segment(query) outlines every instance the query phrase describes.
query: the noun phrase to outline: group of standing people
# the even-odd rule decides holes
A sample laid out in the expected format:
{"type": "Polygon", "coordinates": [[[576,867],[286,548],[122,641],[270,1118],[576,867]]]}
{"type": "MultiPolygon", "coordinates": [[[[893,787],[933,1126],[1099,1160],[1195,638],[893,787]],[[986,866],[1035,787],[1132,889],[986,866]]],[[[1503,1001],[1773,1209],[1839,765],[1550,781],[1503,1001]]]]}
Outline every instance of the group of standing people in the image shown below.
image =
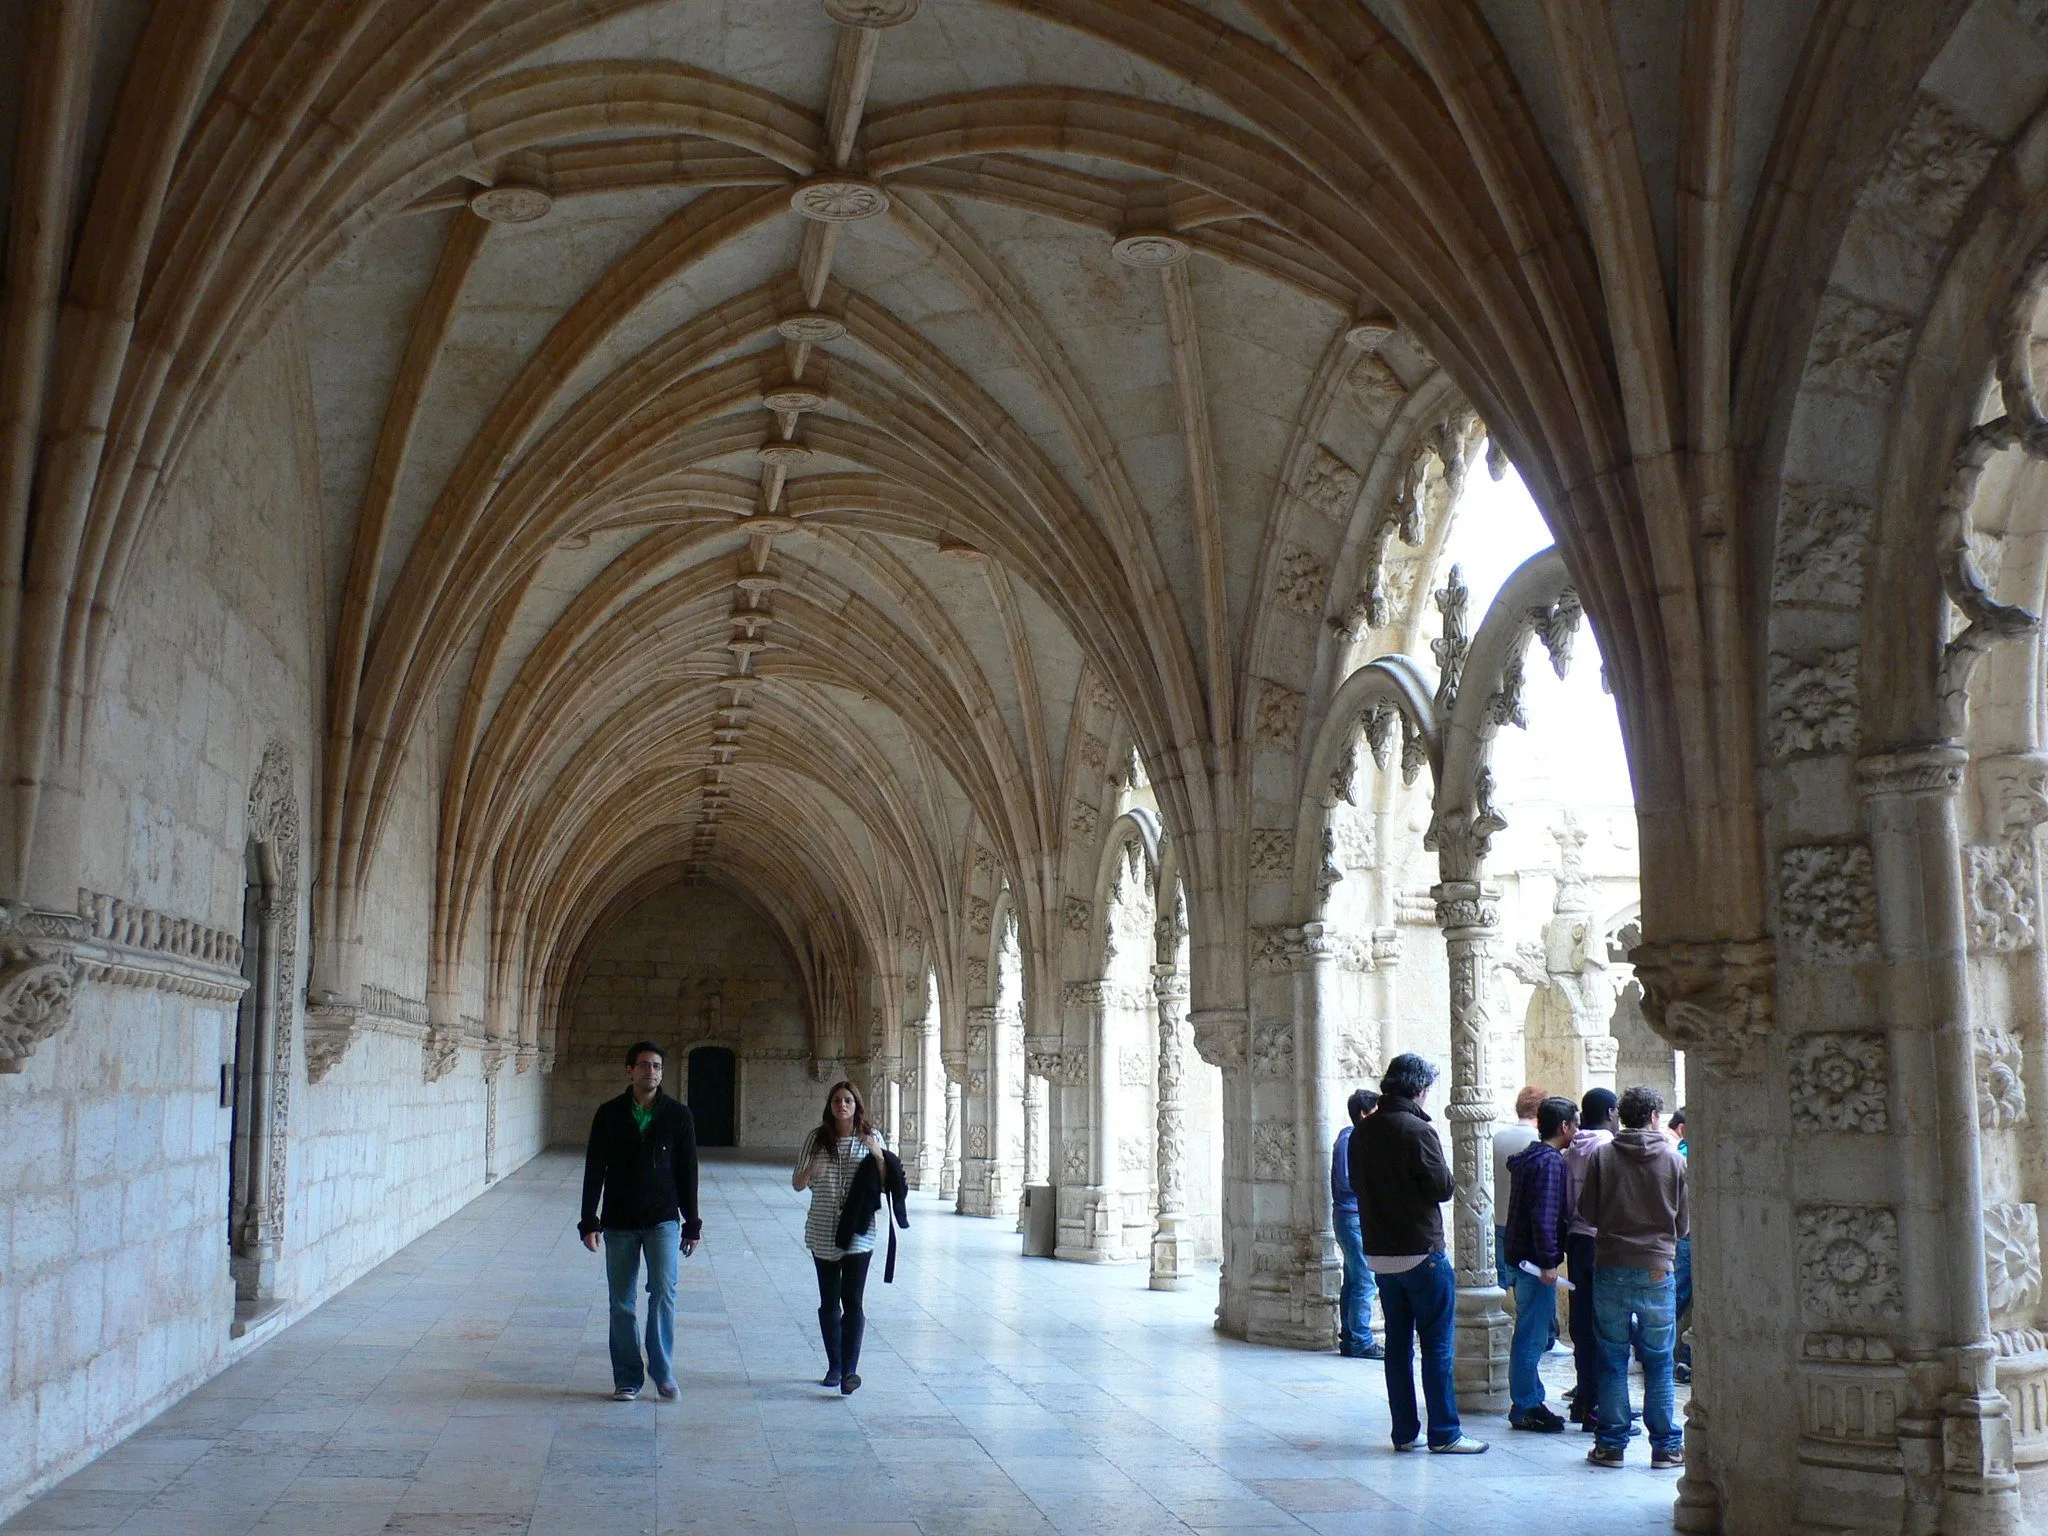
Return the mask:
{"type": "MultiPolygon", "coordinates": [[[[1652,1088],[1592,1089],[1580,1103],[1528,1086],[1516,1098],[1517,1121],[1494,1140],[1496,1196],[1505,1215],[1496,1230],[1499,1277],[1516,1311],[1510,1358],[1510,1429],[1562,1433],[1568,1422],[1546,1403],[1538,1362],[1557,1340],[1556,1287],[1565,1286],[1576,1376],[1568,1417],[1596,1436],[1587,1460],[1595,1466],[1620,1467],[1635,1429],[1627,1379],[1631,1354],[1641,1361],[1645,1377],[1643,1414],[1655,1468],[1681,1466],[1683,1432],[1674,1421],[1675,1383],[1688,1368],[1679,1358],[1678,1329],[1690,1302],[1690,1227],[1682,1108],[1664,1125],[1664,1100],[1652,1088]]],[[[1441,1453],[1482,1454],[1489,1444],[1462,1431],[1454,1384],[1456,1281],[1446,1253],[1441,1209],[1456,1187],[1437,1132],[1424,1106],[1439,1073],[1427,1059],[1408,1052],[1392,1059],[1376,1093],[1359,1089],[1347,1103],[1350,1122],[1336,1137],[1331,1172],[1333,1219],[1346,1267],[1339,1322],[1342,1354],[1385,1361],[1393,1446],[1441,1453]],[[1369,1309],[1377,1290],[1385,1326],[1383,1345],[1373,1341],[1369,1309]],[[1419,1351],[1423,1402],[1418,1409],[1414,1369],[1419,1351]]]]}
{"type": "MultiPolygon", "coordinates": [[[[698,1200],[698,1155],[689,1108],[661,1091],[666,1057],[659,1046],[642,1040],[627,1052],[628,1090],[598,1106],[586,1150],[579,1233],[585,1248],[605,1252],[610,1318],[609,1341],[615,1401],[633,1401],[650,1379],[664,1400],[680,1396],[673,1365],[675,1300],[680,1258],[693,1253],[703,1233],[698,1200]],[[633,1293],[645,1260],[647,1306],[643,1331],[633,1293]]],[[[818,1322],[828,1364],[822,1385],[849,1396],[862,1384],[858,1369],[865,1327],[864,1296],[868,1271],[878,1239],[878,1217],[887,1204],[895,1225],[907,1226],[905,1176],[878,1129],[869,1122],[859,1090],[848,1080],[831,1087],[820,1124],[809,1133],[792,1174],[791,1186],[812,1196],[803,1238],[813,1260],[819,1293],[818,1322]]],[[[895,1252],[892,1226],[888,1277],[893,1278],[895,1252]]]]}

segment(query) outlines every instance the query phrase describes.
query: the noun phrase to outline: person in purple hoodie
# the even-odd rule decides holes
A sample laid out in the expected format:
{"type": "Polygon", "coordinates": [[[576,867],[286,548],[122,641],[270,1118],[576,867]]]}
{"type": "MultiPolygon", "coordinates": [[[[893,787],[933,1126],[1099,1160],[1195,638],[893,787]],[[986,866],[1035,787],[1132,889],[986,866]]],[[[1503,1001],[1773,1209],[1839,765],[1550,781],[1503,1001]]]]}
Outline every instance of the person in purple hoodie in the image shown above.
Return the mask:
{"type": "Polygon", "coordinates": [[[1555,1325],[1555,1285],[1565,1260],[1566,1240],[1571,1213],[1568,1172],[1563,1154],[1578,1132],[1579,1108],[1569,1099],[1553,1096],[1543,1100],[1536,1113],[1537,1140],[1507,1160],[1510,1182],[1502,1263],[1514,1281],[1516,1317],[1510,1352],[1510,1429],[1561,1433],[1566,1421],[1547,1406],[1538,1367],[1555,1325]]]}

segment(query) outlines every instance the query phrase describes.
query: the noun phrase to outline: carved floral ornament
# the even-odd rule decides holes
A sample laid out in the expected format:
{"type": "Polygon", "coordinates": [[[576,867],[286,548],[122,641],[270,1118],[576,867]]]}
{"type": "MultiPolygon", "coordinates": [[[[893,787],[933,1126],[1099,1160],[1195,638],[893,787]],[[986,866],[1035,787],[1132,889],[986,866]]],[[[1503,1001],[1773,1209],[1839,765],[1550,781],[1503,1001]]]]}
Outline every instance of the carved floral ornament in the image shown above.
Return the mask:
{"type": "Polygon", "coordinates": [[[2042,1300],[2042,1265],[2038,1208],[2031,1203],[1993,1203],[1984,1208],[1987,1301],[1993,1317],[2024,1316],[2042,1300]]]}
{"type": "Polygon", "coordinates": [[[1863,1324],[1895,1322],[1900,1315],[1899,1242],[1896,1214],[1888,1206],[1816,1205],[1800,1207],[1797,1214],[1801,1307],[1812,1317],[1827,1322],[1863,1324]]]}
{"type": "Polygon", "coordinates": [[[1844,1131],[1878,1133],[1888,1129],[1888,1058],[1884,1035],[1875,1033],[1811,1033],[1796,1038],[1787,1049],[1790,1072],[1792,1121],[1795,1129],[1804,1132],[1844,1131]]]}
{"type": "Polygon", "coordinates": [[[2027,1103],[2022,1072],[2022,1048],[2014,1036],[1996,1024],[1978,1024],[1972,1032],[1979,1126],[1986,1131],[2011,1129],[2024,1123],[2027,1117],[2027,1103]]]}

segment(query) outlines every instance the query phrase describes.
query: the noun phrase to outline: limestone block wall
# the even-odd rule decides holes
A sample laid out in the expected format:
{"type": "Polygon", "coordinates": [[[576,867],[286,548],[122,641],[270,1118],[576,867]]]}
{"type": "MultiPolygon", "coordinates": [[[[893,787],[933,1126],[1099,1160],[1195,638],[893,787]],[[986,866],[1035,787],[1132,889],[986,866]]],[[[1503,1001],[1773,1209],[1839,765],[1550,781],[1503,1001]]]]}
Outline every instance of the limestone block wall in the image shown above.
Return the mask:
{"type": "Polygon", "coordinates": [[[738,1059],[736,1132],[742,1146],[794,1147],[818,1117],[824,1086],[809,1079],[810,1040],[800,975],[765,920],[722,889],[677,886],[654,894],[629,911],[593,949],[570,985],[571,1007],[558,1047],[549,1115],[553,1141],[581,1145],[598,1102],[624,1091],[624,1051],[638,1039],[653,1040],[669,1054],[666,1091],[685,1097],[688,1051],[699,1043],[733,1048],[738,1059]]]}
{"type": "Polygon", "coordinates": [[[227,1112],[218,1108],[218,1047],[224,1009],[161,993],[94,988],[87,991],[70,1026],[40,1048],[21,1075],[0,1081],[0,1137],[8,1172],[0,1184],[0,1516],[38,1487],[107,1445],[224,1364],[235,1301],[227,1263],[227,1112]]]}
{"type": "MultiPolygon", "coordinates": [[[[108,646],[78,799],[80,885],[172,918],[242,932],[251,787],[272,743],[288,753],[300,848],[287,928],[293,971],[282,1251],[275,1287],[288,1319],[376,1264],[484,1188],[485,1087],[475,1048],[440,1082],[426,1083],[418,1038],[367,1032],[322,1083],[307,1082],[301,1004],[311,952],[307,896],[317,848],[316,787],[327,650],[316,444],[299,322],[288,313],[252,351],[185,459],[159,516],[139,546],[108,646]]],[[[231,1114],[220,1107],[222,1064],[234,1059],[235,1003],[94,981],[83,988],[72,1020],[0,1088],[0,1452],[0,1518],[231,1362],[239,1350],[226,1226],[231,1114]]],[[[427,920],[435,829],[427,731],[407,768],[366,917],[365,975],[411,999],[425,996],[427,920]]],[[[544,1144],[546,1081],[532,1060],[526,1073],[501,1067],[497,1110],[498,1171],[509,1172],[544,1144]]]]}
{"type": "Polygon", "coordinates": [[[828,1083],[813,1077],[807,1061],[743,1057],[739,1065],[740,1086],[738,1135],[741,1146],[752,1148],[797,1148],[812,1127],[819,1122],[828,1083]]]}

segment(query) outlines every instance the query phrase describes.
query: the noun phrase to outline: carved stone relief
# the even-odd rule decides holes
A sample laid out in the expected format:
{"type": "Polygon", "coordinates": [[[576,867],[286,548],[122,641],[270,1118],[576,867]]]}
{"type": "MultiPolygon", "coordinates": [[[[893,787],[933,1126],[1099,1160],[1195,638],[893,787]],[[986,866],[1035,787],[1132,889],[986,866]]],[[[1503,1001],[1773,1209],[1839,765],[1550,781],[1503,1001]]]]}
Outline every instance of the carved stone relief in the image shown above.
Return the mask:
{"type": "Polygon", "coordinates": [[[1807,379],[1815,387],[1877,399],[1889,394],[1906,355],[1913,328],[1912,318],[1863,303],[1845,294],[1830,292],[1823,297],[1816,315],[1807,361],[1807,379]]]}
{"type": "Polygon", "coordinates": [[[977,1157],[987,1157],[989,1152],[989,1135],[986,1127],[978,1125],[970,1129],[968,1139],[969,1155],[977,1157]]]}
{"type": "Polygon", "coordinates": [[[2022,1072],[2022,1051],[2017,1039],[1997,1024],[1978,1024],[1974,1030],[1973,1050],[1977,1085],[1979,1127],[1988,1130],[2008,1129],[2026,1122],[2027,1103],[2022,1072]]]}
{"type": "Polygon", "coordinates": [[[1292,744],[1299,732],[1304,702],[1303,695],[1282,685],[1269,681],[1260,681],[1255,726],[1256,742],[1263,746],[1286,746],[1292,744]]]}
{"type": "Polygon", "coordinates": [[[1887,1206],[1816,1205],[1800,1207],[1797,1213],[1801,1304],[1810,1316],[1828,1322],[1870,1324],[1895,1322],[1900,1315],[1899,1244],[1896,1214],[1887,1206]]]}
{"type": "Polygon", "coordinates": [[[44,913],[22,904],[0,904],[0,1072],[19,1073],[37,1046],[67,1024],[85,970],[73,950],[82,933],[83,923],[67,914],[44,913]]]}
{"type": "Polygon", "coordinates": [[[1782,854],[1780,872],[1780,930],[1786,949],[1803,960],[1838,963],[1861,963],[1875,959],[1877,951],[1877,911],[1871,850],[1861,844],[1822,844],[1789,847],[1782,854]]]}
{"type": "Polygon", "coordinates": [[[1301,490],[1302,497],[1319,512],[1340,523],[1347,521],[1362,481],[1358,472],[1328,448],[1319,446],[1314,458],[1304,475],[1301,490]]]}
{"type": "Polygon", "coordinates": [[[1287,831],[1259,830],[1252,833],[1250,838],[1249,859],[1251,873],[1255,876],[1283,880],[1291,874],[1293,862],[1293,835],[1287,831]]]}
{"type": "Polygon", "coordinates": [[[1883,1132],[1888,1129],[1888,1055],[1882,1033],[1811,1033],[1796,1037],[1787,1048],[1790,1075],[1792,1120],[1795,1130],[1806,1132],[1883,1132]]]}
{"type": "Polygon", "coordinates": [[[2037,904],[2036,898],[2037,876],[2034,845],[2030,836],[1994,846],[1972,845],[1966,848],[1968,914],[1972,954],[2006,954],[2032,948],[2036,938],[2037,904]]]}
{"type": "Polygon", "coordinates": [[[1070,1182],[1078,1182],[1086,1179],[1088,1171],[1088,1147],[1085,1138],[1078,1134],[1070,1132],[1063,1137],[1061,1163],[1063,1175],[1070,1182]]]}
{"type": "Polygon", "coordinates": [[[1275,576],[1274,593],[1280,601],[1297,612],[1313,617],[1321,612],[1328,578],[1324,564],[1313,551],[1297,545],[1288,547],[1279,561],[1275,576]]]}
{"type": "Polygon", "coordinates": [[[1780,529],[1773,575],[1773,599],[1780,604],[1801,604],[1853,608],[1862,602],[1864,558],[1872,512],[1850,492],[1838,487],[1788,483],[1781,496],[1780,529]]]}
{"type": "Polygon", "coordinates": [[[1281,1181],[1290,1180],[1296,1175],[1296,1129],[1290,1125],[1261,1124],[1255,1127],[1252,1144],[1252,1170],[1254,1179],[1281,1181]]]}
{"type": "Polygon", "coordinates": [[[1142,1047],[1127,1045],[1120,1049],[1118,1061],[1118,1083],[1125,1087],[1149,1087],[1152,1081],[1151,1055],[1142,1047]]]}
{"type": "Polygon", "coordinates": [[[1091,926],[1092,909],[1088,901],[1082,898],[1070,896],[1065,898],[1063,905],[1063,919],[1066,930],[1071,933],[1086,934],[1091,926]]]}
{"type": "Polygon", "coordinates": [[[1076,842],[1084,847],[1094,843],[1100,825],[1100,813],[1096,807],[1085,802],[1077,801],[1072,808],[1068,822],[1069,833],[1076,842]]]}
{"type": "Polygon", "coordinates": [[[987,934],[990,930],[992,922],[992,905],[987,899],[979,897],[970,897],[968,905],[968,912],[970,931],[980,934],[987,934]]]}
{"type": "Polygon", "coordinates": [[[1987,1203],[1984,1212],[1987,1299],[1994,1318],[2025,1314],[2040,1303],[2042,1296],[2042,1268],[2038,1208],[2032,1203],[1987,1203]]]}
{"type": "Polygon", "coordinates": [[[1384,359],[1374,353],[1366,353],[1353,363],[1346,376],[1346,387],[1374,426],[1383,428],[1396,414],[1407,397],[1408,390],[1384,359]]]}
{"type": "Polygon", "coordinates": [[[1782,759],[1819,753],[1855,751],[1860,731],[1859,686],[1859,648],[1853,646],[1822,651],[1798,657],[1774,655],[1769,660],[1768,702],[1771,748],[1775,757],[1782,759]]]}
{"type": "Polygon", "coordinates": [[[1253,1077],[1263,1079],[1291,1079],[1294,1073],[1294,1028],[1291,1021],[1259,1022],[1253,1028],[1249,1061],[1253,1077]]]}
{"type": "Polygon", "coordinates": [[[1084,734],[1081,740],[1079,749],[1082,762],[1091,769],[1100,771],[1106,768],[1108,745],[1104,738],[1091,734],[1084,734]]]}

